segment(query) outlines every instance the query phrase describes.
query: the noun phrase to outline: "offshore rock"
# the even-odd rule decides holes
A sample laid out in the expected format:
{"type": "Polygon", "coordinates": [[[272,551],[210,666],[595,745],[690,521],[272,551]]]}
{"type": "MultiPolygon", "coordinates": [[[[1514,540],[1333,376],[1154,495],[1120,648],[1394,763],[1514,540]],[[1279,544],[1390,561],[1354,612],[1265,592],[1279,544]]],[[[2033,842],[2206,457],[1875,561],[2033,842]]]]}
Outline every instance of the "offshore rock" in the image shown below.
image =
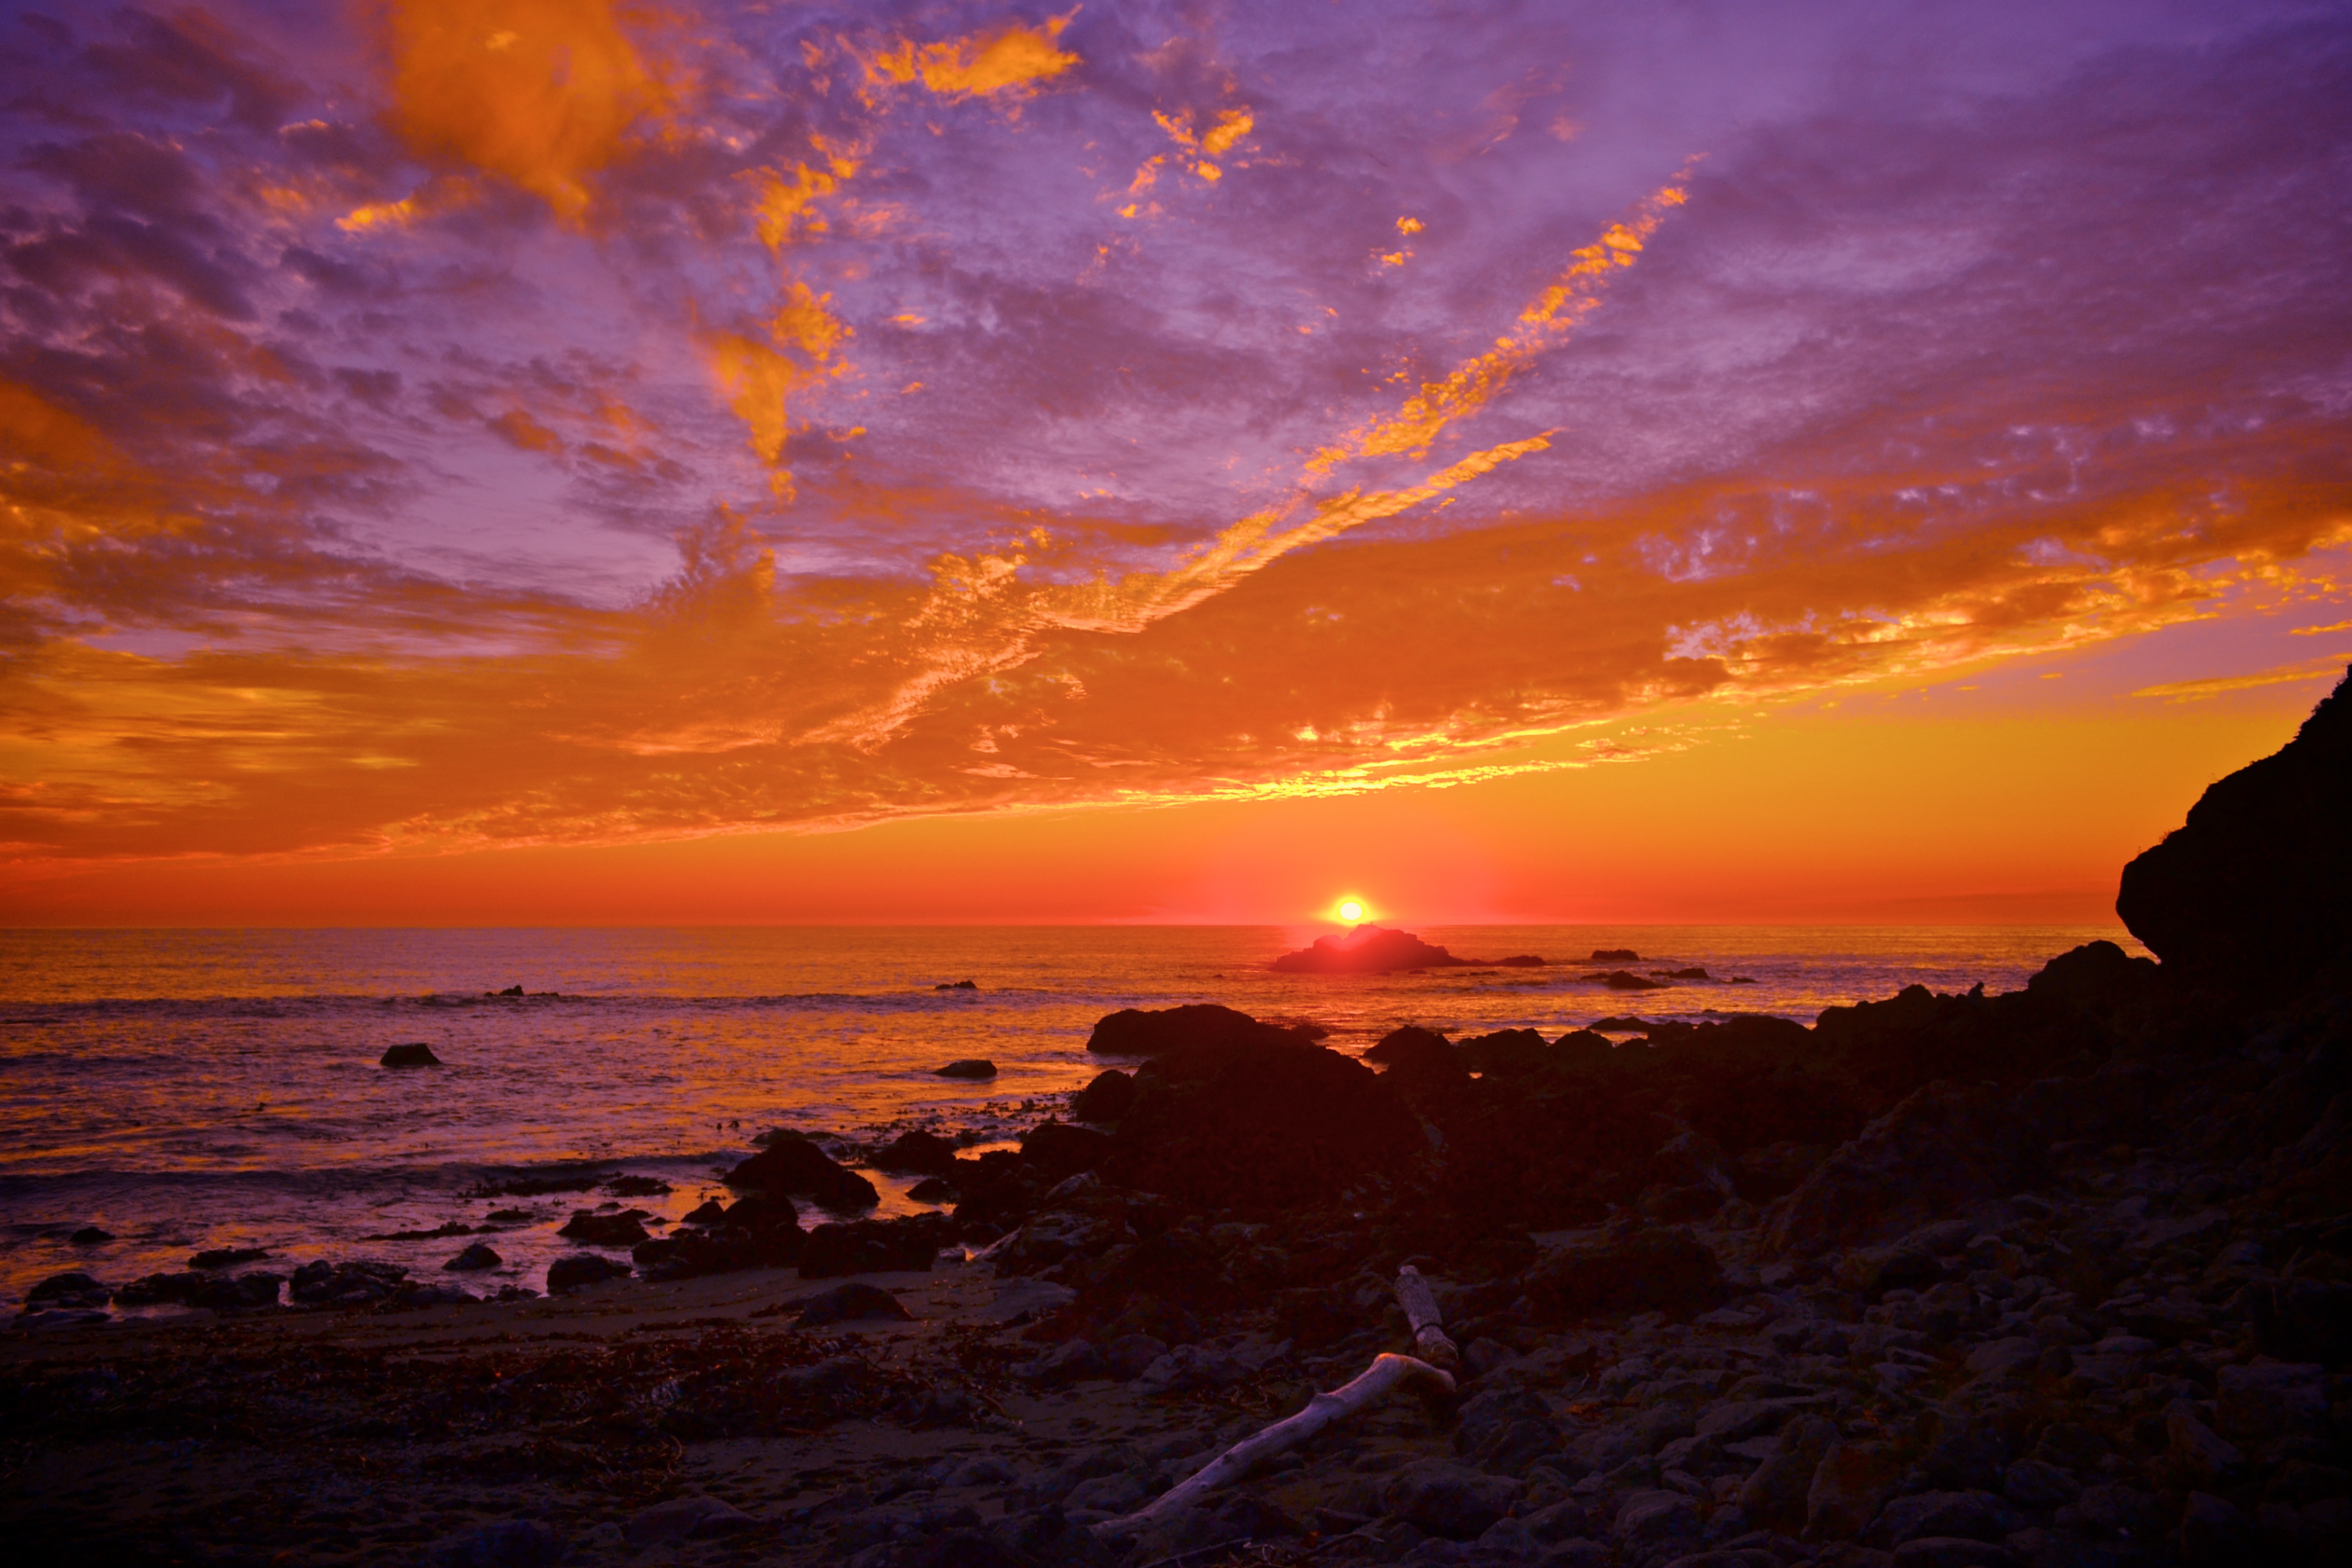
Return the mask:
{"type": "Polygon", "coordinates": [[[608,1247],[632,1247],[647,1238],[647,1233],[640,1223],[636,1213],[602,1215],[584,1210],[575,1212],[557,1234],[578,1244],[608,1247]]]}
{"type": "Polygon", "coordinates": [[[443,1064],[427,1045],[423,1043],[402,1043],[388,1047],[380,1058],[380,1065],[388,1068],[437,1067],[443,1064]]]}
{"type": "Polygon", "coordinates": [[[811,1198],[823,1207],[838,1210],[870,1208],[879,1203],[878,1193],[870,1181],[841,1167],[814,1144],[799,1137],[782,1138],[730,1170],[721,1179],[730,1187],[811,1198]]]}
{"type": "Polygon", "coordinates": [[[1097,1020],[1090,1035],[1087,1049],[1093,1052],[1155,1057],[1202,1050],[1221,1050],[1244,1047],[1276,1047],[1309,1046],[1325,1032],[1311,1026],[1289,1027],[1259,1022],[1249,1015],[1215,1004],[1194,1004],[1161,1010],[1124,1009],[1097,1020]]]}
{"type": "Polygon", "coordinates": [[[873,1156],[874,1168],[895,1174],[943,1175],[953,1170],[956,1145],[929,1131],[912,1131],[901,1135],[873,1156]]]}
{"type": "Polygon", "coordinates": [[[1402,970],[1463,966],[1471,961],[1454,956],[1444,947],[1427,943],[1412,933],[1366,923],[1346,934],[1319,937],[1310,947],[1276,957],[1270,967],[1280,973],[1384,973],[1402,970]]]}
{"type": "Polygon", "coordinates": [[[2125,867],[2116,909],[2131,931],[2191,985],[2231,997],[2278,996],[2292,993],[2324,970],[2343,965],[2352,944],[2352,675],[2347,675],[2281,751],[2213,784],[2189,811],[2185,825],[2125,867]]]}
{"type": "Polygon", "coordinates": [[[982,1058],[966,1058],[950,1062],[934,1070],[935,1076],[974,1080],[993,1079],[998,1073],[994,1062],[982,1058]]]}

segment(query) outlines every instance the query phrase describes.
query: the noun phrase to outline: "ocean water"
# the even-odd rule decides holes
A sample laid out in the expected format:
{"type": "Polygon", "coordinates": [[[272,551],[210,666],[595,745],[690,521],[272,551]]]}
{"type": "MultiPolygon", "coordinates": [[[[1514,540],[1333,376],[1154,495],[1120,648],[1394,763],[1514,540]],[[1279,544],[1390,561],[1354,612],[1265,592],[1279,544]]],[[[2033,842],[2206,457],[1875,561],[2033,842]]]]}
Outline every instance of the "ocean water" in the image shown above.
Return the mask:
{"type": "MultiPolygon", "coordinates": [[[[1350,1054],[1406,1022],[1460,1035],[1522,1026],[1557,1033],[1612,1015],[1691,1018],[1745,1011],[1811,1021],[1824,1006],[1887,996],[1912,983],[1944,991],[2016,989],[2052,955],[2102,936],[2140,951],[2119,928],[1430,927],[1417,933],[1468,958],[1538,952],[1556,966],[1364,977],[1276,974],[1268,963],[1328,927],[803,928],[0,931],[0,1296],[17,1301],[34,1280],[77,1267],[115,1285],[215,1247],[266,1247],[279,1272],[315,1258],[380,1258],[473,1289],[543,1284],[546,1264],[571,1248],[553,1231],[573,1209],[614,1201],[599,1191],[518,1199],[488,1190],[516,1179],[635,1173],[669,1182],[672,1193],[625,1203],[672,1221],[702,1200],[757,1132],[780,1126],[867,1144],[919,1125],[987,1148],[1042,1118],[1103,1066],[1083,1048],[1094,1020],[1117,1008],[1218,1001],[1265,1018],[1319,1023],[1350,1054]],[[520,1208],[530,1215],[485,1236],[508,1264],[488,1277],[440,1274],[464,1239],[381,1240],[520,1208]],[[1636,972],[1703,965],[1717,980],[1629,994],[1594,984],[1584,955],[1607,947],[1637,950],[1636,972]],[[386,1046],[425,1042],[446,1066],[401,1071],[377,1065],[386,1046]],[[999,1068],[984,1083],[940,1079],[934,1068],[978,1056],[999,1068]],[[116,1236],[93,1247],[67,1239],[89,1224],[116,1236]]],[[[887,1214],[914,1211],[905,1181],[871,1172],[887,1214]]]]}

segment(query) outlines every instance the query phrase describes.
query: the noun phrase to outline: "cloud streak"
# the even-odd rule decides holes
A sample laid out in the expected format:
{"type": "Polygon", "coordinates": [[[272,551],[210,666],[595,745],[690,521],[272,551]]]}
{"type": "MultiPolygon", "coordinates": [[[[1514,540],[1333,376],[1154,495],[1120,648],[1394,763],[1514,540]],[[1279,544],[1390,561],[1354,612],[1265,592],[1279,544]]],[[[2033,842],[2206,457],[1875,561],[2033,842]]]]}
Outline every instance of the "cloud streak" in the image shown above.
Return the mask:
{"type": "MultiPolygon", "coordinates": [[[[270,5],[22,21],[12,62],[0,237],[0,691],[9,739],[0,829],[20,874],[137,857],[365,855],[837,826],[898,816],[1422,786],[1592,762],[1581,729],[1709,699],[1759,703],[2265,608],[2341,602],[2352,519],[2342,184],[2352,150],[2352,34],[2334,24],[2220,6],[2155,28],[2090,5],[1966,30],[1932,7],[1902,12],[1865,45],[1831,13],[1767,10],[1694,38],[1672,20],[1530,11],[1442,25],[1415,12],[1198,19],[1149,6],[910,8],[886,31],[849,15],[404,0],[361,28],[270,5]]],[[[2267,678],[2238,671],[2146,689],[2179,700],[2267,678]]]]}

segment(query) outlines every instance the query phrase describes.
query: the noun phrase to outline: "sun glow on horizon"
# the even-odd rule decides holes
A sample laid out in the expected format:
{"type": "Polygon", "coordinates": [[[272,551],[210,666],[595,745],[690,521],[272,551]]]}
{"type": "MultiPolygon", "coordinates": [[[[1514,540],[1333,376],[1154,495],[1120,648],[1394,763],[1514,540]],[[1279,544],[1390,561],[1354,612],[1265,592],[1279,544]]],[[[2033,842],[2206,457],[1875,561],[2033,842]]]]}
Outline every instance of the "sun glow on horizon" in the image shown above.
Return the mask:
{"type": "Polygon", "coordinates": [[[1349,898],[1341,900],[1337,907],[1338,915],[1342,921],[1351,924],[1360,923],[1366,917],[1366,907],[1359,899],[1349,898]]]}

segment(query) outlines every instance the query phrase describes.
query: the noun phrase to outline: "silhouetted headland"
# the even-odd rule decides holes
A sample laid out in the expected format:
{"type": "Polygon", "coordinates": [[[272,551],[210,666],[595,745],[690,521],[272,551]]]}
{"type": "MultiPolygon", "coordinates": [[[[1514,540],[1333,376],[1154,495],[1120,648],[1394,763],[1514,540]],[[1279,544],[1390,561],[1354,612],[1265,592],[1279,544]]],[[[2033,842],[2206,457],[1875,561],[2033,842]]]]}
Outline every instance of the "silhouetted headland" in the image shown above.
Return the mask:
{"type": "MultiPolygon", "coordinates": [[[[284,1309],[276,1275],[222,1265],[110,1288],[83,1273],[47,1281],[9,1343],[7,1517],[40,1559],[353,1561],[416,1549],[446,1563],[852,1562],[868,1568],[1322,1561],[1711,1567],[2340,1563],[2352,1548],[2352,697],[2340,686],[2282,752],[2213,785],[2178,830],[2125,870],[2118,912],[2160,963],[2097,941],[2054,957],[2019,992],[1901,994],[1793,1020],[1601,1021],[1616,1033],[1395,1029],[1358,1059],[1325,1047],[1321,1031],[1207,1004],[1104,1016],[1088,1049],[1118,1061],[1011,1147],[975,1152],[917,1132],[864,1152],[772,1136],[671,1234],[636,1239],[635,1215],[587,1210],[553,1300],[490,1303],[357,1259],[303,1269],[284,1309]],[[1391,1352],[1439,1343],[1401,1308],[1402,1279],[1434,1304],[1460,1355],[1453,1397],[1380,1405],[1181,1506],[1143,1510],[1230,1446],[1391,1352]],[[204,1327],[104,1325],[106,1302],[144,1289],[205,1304],[204,1327]],[[880,1219],[859,1163],[922,1174],[939,1213],[880,1219]],[[167,1449],[186,1485],[245,1503],[116,1508],[167,1449]]],[[[1464,963],[1403,932],[1366,929],[1277,961],[1340,972],[1464,963]]],[[[1665,983],[1607,951],[1598,978],[1665,983]]]]}

